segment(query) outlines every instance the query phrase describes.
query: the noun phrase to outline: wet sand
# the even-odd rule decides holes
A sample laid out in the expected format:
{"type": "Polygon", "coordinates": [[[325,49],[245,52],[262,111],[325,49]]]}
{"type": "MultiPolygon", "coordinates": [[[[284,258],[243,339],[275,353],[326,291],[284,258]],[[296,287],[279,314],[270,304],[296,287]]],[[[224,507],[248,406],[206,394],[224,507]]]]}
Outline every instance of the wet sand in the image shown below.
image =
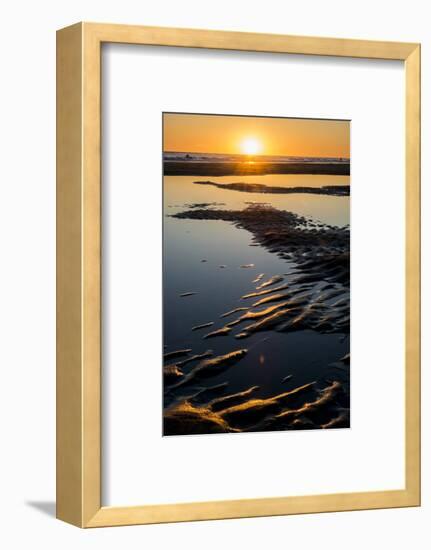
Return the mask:
{"type": "Polygon", "coordinates": [[[280,210],[264,204],[253,204],[242,210],[200,209],[195,209],[174,214],[173,218],[195,220],[221,220],[230,222],[252,233],[254,243],[264,247],[282,257],[295,259],[302,268],[309,268],[302,274],[302,281],[307,276],[313,279],[315,275],[310,275],[309,270],[314,269],[318,276],[321,268],[329,269],[335,279],[331,282],[336,282],[336,276],[342,281],[348,282],[349,268],[350,232],[348,227],[338,227],[311,221],[288,211],[280,210]],[[304,265],[305,259],[309,259],[308,265],[304,265]]]}
{"type": "Polygon", "coordinates": [[[205,176],[248,175],[283,174],[293,174],[350,175],[350,162],[291,162],[287,163],[263,162],[210,162],[188,161],[173,161],[165,160],[163,164],[164,175],[182,175],[205,176]]]}
{"type": "Polygon", "coordinates": [[[237,298],[244,302],[244,307],[235,307],[235,303],[218,319],[208,319],[206,325],[218,324],[211,333],[202,331],[202,338],[222,338],[231,332],[238,345],[228,353],[213,357],[210,349],[204,356],[192,354],[191,348],[165,353],[164,380],[164,435],[349,427],[350,396],[349,381],[350,356],[346,355],[322,369],[322,375],[306,384],[295,387],[294,379],[288,372],[280,380],[280,392],[263,398],[254,397],[259,388],[255,385],[233,393],[228,393],[228,382],[211,386],[211,379],[221,372],[230,373],[249,353],[248,338],[257,333],[286,333],[298,331],[313,331],[323,334],[338,334],[340,338],[348,338],[350,331],[350,229],[312,222],[294,213],[259,204],[240,210],[195,208],[174,214],[174,218],[192,220],[218,220],[231,223],[252,233],[254,243],[295,264],[295,271],[265,277],[262,273],[256,278],[250,277],[250,292],[237,298]],[[186,356],[181,362],[175,358],[186,356]]]}
{"type": "Polygon", "coordinates": [[[228,183],[224,183],[222,184],[210,181],[196,181],[193,183],[200,185],[210,185],[223,190],[230,190],[249,193],[291,194],[298,193],[326,195],[341,196],[350,196],[350,185],[331,185],[319,187],[307,187],[303,186],[289,187],[270,186],[262,184],[242,182],[228,183]]]}

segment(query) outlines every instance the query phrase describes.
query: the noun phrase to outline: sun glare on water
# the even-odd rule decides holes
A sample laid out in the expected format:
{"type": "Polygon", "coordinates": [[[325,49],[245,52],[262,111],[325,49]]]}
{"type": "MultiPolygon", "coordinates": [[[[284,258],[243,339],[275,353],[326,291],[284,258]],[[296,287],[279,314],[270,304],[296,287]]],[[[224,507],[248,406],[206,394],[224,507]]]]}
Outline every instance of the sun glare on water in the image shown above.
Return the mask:
{"type": "Polygon", "coordinates": [[[259,153],[262,149],[262,145],[260,141],[258,139],[251,137],[247,137],[242,141],[240,145],[241,149],[242,152],[247,155],[255,155],[259,153]]]}

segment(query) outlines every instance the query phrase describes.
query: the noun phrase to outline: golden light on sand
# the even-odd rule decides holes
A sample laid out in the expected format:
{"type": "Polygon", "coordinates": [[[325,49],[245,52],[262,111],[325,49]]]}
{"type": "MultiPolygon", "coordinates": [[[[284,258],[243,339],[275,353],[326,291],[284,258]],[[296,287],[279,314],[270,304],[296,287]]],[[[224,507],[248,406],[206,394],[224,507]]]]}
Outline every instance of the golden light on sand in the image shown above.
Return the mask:
{"type": "Polygon", "coordinates": [[[255,155],[261,152],[262,148],[262,143],[257,139],[253,137],[248,137],[244,139],[243,139],[240,145],[241,150],[244,154],[249,155],[255,155]]]}

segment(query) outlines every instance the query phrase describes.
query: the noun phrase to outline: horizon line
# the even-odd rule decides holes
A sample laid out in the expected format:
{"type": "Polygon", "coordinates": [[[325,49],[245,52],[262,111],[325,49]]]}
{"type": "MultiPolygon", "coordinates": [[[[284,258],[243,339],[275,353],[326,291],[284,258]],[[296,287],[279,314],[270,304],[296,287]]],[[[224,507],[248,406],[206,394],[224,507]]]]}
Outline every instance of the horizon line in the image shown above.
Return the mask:
{"type": "Polygon", "coordinates": [[[198,151],[176,150],[163,150],[163,153],[172,153],[195,154],[222,155],[231,156],[254,157],[273,157],[296,158],[302,158],[341,159],[350,160],[351,157],[337,156],[303,155],[276,154],[259,154],[249,155],[245,153],[234,153],[222,152],[224,153],[205,151],[198,151]]]}

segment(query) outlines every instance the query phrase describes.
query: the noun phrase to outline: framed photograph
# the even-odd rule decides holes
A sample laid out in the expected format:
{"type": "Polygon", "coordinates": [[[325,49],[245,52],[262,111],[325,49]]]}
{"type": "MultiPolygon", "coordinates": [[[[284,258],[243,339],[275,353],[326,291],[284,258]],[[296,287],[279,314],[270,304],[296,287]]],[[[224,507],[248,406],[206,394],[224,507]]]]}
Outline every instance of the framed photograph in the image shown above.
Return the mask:
{"type": "Polygon", "coordinates": [[[94,527],[411,506],[420,505],[420,48],[415,44],[86,23],[78,23],[57,33],[57,518],[81,527],[94,527]]]}

